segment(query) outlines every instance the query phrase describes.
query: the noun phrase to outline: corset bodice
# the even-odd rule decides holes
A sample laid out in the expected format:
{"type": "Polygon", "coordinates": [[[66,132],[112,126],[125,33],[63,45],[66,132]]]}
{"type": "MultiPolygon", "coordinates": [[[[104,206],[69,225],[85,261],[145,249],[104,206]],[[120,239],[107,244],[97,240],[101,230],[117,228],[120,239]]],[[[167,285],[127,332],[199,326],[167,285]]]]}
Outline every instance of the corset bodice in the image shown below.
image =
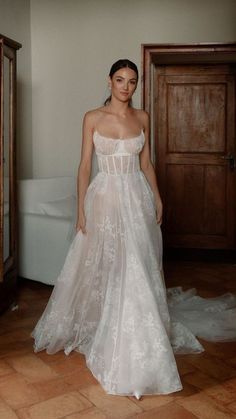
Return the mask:
{"type": "Polygon", "coordinates": [[[137,136],[132,138],[124,139],[112,139],[101,135],[95,130],[93,140],[94,140],[95,150],[97,156],[99,171],[102,172],[114,175],[134,173],[140,171],[139,153],[140,153],[143,147],[145,139],[143,131],[137,136]]]}

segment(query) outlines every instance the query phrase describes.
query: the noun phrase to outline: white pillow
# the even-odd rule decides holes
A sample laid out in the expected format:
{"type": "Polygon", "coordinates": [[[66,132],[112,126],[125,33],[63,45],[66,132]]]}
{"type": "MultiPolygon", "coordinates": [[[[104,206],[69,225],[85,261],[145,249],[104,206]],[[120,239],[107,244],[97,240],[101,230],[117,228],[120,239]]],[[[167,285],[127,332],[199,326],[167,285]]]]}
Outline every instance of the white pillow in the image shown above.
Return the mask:
{"type": "Polygon", "coordinates": [[[75,196],[72,195],[61,199],[40,203],[39,204],[40,212],[43,214],[56,217],[64,217],[68,218],[73,216],[76,204],[76,201],[75,196]]]}

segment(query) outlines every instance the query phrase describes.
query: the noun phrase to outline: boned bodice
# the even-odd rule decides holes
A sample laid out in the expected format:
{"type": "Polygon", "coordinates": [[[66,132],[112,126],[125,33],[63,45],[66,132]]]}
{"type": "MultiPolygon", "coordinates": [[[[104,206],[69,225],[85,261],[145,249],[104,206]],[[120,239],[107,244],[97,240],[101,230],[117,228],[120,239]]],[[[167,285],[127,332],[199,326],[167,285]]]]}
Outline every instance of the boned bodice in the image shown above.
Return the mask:
{"type": "Polygon", "coordinates": [[[140,167],[139,154],[143,147],[145,139],[143,131],[137,136],[132,138],[124,139],[112,139],[101,135],[95,130],[93,139],[95,147],[95,152],[96,152],[99,170],[101,172],[114,175],[134,173],[140,171],[140,167]]]}

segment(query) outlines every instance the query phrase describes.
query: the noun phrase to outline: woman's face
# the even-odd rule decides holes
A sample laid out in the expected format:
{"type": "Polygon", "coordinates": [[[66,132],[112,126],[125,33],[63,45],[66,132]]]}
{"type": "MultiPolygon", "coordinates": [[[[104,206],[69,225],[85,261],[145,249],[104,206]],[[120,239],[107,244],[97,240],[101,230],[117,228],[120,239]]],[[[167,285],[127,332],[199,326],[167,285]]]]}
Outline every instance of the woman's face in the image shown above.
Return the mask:
{"type": "Polygon", "coordinates": [[[123,102],[127,102],[131,99],[134,92],[137,86],[137,76],[134,70],[131,69],[127,67],[120,69],[113,74],[112,78],[109,79],[109,85],[111,88],[111,95],[117,99],[123,102]]]}

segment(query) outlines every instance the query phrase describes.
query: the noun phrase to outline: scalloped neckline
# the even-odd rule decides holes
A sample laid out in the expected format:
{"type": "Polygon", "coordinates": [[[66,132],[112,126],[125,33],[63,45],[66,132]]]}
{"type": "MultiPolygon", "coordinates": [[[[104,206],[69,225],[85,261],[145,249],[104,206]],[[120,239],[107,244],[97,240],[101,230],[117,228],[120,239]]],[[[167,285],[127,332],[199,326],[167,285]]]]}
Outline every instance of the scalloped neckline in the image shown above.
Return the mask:
{"type": "Polygon", "coordinates": [[[142,136],[144,136],[144,132],[143,129],[142,129],[139,135],[132,137],[124,139],[120,138],[115,138],[109,137],[102,135],[96,130],[95,130],[93,134],[94,136],[97,135],[100,137],[109,141],[128,141],[136,139],[142,136]]]}

